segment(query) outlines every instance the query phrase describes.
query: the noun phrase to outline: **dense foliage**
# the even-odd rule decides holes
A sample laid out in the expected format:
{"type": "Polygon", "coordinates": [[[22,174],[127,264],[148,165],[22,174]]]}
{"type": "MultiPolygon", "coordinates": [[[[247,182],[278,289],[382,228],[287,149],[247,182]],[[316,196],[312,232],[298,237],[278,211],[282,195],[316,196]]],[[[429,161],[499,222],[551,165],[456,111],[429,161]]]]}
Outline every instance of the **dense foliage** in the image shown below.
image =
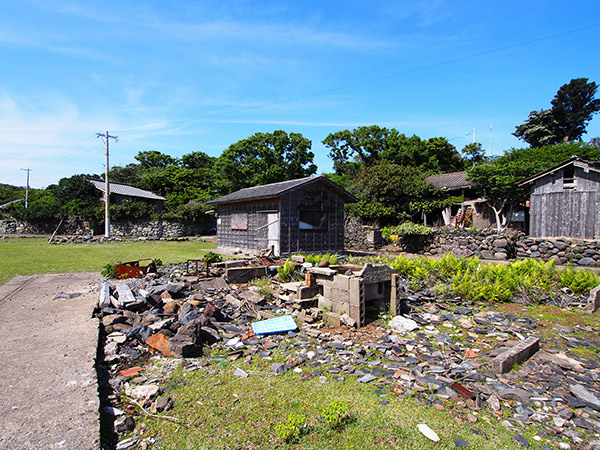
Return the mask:
{"type": "Polygon", "coordinates": [[[555,268],[554,261],[543,262],[532,259],[513,262],[506,265],[482,264],[478,258],[458,258],[447,255],[438,260],[423,258],[412,259],[401,256],[395,259],[378,259],[378,261],[387,263],[402,275],[408,278],[410,287],[417,289],[423,286],[434,286],[439,295],[456,296],[471,300],[484,301],[509,301],[516,297],[525,302],[538,302],[545,299],[558,298],[563,294],[561,288],[571,289],[575,294],[583,294],[600,284],[600,277],[597,273],[567,268],[563,270],[555,268]]]}

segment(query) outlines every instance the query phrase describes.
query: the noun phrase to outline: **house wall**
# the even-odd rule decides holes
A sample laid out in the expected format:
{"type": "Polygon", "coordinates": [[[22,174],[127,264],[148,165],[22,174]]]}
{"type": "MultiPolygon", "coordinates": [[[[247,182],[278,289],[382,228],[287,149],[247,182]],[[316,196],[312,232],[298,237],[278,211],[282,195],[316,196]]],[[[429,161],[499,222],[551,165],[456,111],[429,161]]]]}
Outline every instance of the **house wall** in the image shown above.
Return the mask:
{"type": "Polygon", "coordinates": [[[241,248],[239,249],[254,251],[266,249],[268,247],[267,212],[279,211],[279,204],[278,200],[268,200],[266,201],[259,201],[219,205],[218,209],[217,228],[217,244],[219,248],[230,249],[241,248]],[[232,229],[232,218],[240,214],[247,214],[247,229],[232,229]]]}
{"type": "Polygon", "coordinates": [[[580,238],[600,238],[600,220],[597,215],[600,210],[600,174],[594,171],[585,172],[583,168],[575,167],[575,189],[565,189],[563,184],[564,170],[558,170],[545,176],[534,182],[530,199],[530,235],[534,237],[557,237],[562,236],[580,238]]]}
{"type": "Polygon", "coordinates": [[[280,199],[280,248],[282,254],[290,254],[301,251],[305,253],[335,251],[344,252],[344,199],[335,192],[320,184],[316,183],[308,186],[304,186],[283,195],[280,199]],[[300,230],[299,225],[299,215],[301,210],[318,211],[328,211],[328,221],[327,230],[300,230]]]}

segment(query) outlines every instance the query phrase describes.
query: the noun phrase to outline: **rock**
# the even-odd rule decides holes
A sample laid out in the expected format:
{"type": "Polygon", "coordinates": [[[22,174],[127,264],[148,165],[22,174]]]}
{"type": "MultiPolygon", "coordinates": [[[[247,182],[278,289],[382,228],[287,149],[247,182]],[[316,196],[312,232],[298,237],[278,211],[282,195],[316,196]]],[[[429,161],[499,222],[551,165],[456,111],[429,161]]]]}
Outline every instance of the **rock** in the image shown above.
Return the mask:
{"type": "Polygon", "coordinates": [[[501,407],[499,399],[496,395],[493,395],[488,398],[487,403],[490,408],[491,409],[496,412],[500,411],[501,407]]]}
{"type": "Polygon", "coordinates": [[[160,352],[165,356],[172,356],[173,354],[172,350],[168,347],[169,338],[163,334],[158,333],[151,336],[146,340],[146,344],[160,352]]]}
{"type": "Polygon", "coordinates": [[[114,429],[116,433],[127,433],[133,431],[135,427],[135,421],[133,417],[129,416],[120,416],[115,419],[114,424],[114,429]]]}
{"type": "Polygon", "coordinates": [[[250,375],[243,370],[239,368],[237,368],[234,373],[233,375],[238,377],[245,378],[246,378],[250,375]]]}
{"type": "Polygon", "coordinates": [[[529,406],[531,405],[530,397],[528,392],[522,389],[516,388],[507,388],[503,389],[498,389],[498,396],[504,399],[508,399],[515,400],[520,402],[524,405],[529,406]]]}
{"type": "Polygon", "coordinates": [[[522,435],[520,434],[516,434],[512,437],[523,447],[527,448],[531,445],[530,444],[526,438],[522,435]]]}
{"type": "Polygon", "coordinates": [[[151,398],[159,392],[159,386],[155,384],[145,384],[147,385],[134,386],[134,387],[130,386],[125,389],[126,395],[139,400],[146,400],[151,398]]]}
{"type": "Polygon", "coordinates": [[[469,442],[466,441],[458,438],[454,438],[455,447],[458,448],[465,448],[470,447],[470,446],[469,442]]]}
{"type": "Polygon", "coordinates": [[[278,374],[282,374],[286,372],[287,372],[288,368],[286,364],[284,363],[274,363],[271,365],[271,369],[272,373],[278,374]]]}
{"type": "Polygon", "coordinates": [[[577,261],[577,264],[581,266],[596,266],[597,264],[595,260],[593,258],[589,257],[583,257],[577,261]]]}
{"type": "Polygon", "coordinates": [[[591,408],[595,410],[600,411],[600,399],[597,397],[583,386],[579,384],[574,384],[569,387],[569,390],[581,401],[591,408]]]}
{"type": "Polygon", "coordinates": [[[392,328],[392,330],[399,334],[404,334],[407,332],[413,331],[419,328],[418,324],[413,320],[399,315],[392,318],[388,325],[392,328]]]}

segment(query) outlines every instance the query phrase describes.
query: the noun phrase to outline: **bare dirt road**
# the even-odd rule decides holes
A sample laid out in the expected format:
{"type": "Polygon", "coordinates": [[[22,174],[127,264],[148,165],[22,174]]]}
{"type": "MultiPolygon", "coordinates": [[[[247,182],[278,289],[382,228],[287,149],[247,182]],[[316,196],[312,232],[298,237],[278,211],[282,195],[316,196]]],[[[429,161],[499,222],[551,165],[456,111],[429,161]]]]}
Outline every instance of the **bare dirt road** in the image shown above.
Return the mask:
{"type": "Polygon", "coordinates": [[[99,449],[99,431],[97,380],[94,366],[98,340],[98,320],[91,317],[99,294],[90,291],[93,282],[100,279],[100,273],[77,273],[73,274],[48,274],[14,278],[0,287],[0,449],[22,450],[35,449],[99,449]]]}

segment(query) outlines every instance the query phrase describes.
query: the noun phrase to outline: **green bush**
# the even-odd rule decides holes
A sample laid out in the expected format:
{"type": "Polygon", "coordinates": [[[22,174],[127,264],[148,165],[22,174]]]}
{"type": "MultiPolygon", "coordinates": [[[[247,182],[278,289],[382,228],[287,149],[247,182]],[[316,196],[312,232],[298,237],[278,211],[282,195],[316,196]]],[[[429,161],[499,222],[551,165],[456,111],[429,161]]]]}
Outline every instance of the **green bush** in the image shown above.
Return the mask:
{"type": "Polygon", "coordinates": [[[321,261],[328,260],[331,265],[337,265],[339,261],[339,258],[337,254],[333,254],[330,252],[323,254],[313,254],[313,253],[306,255],[298,255],[304,257],[307,262],[312,264],[316,267],[321,261]]]}
{"type": "Polygon", "coordinates": [[[279,438],[286,443],[297,442],[302,435],[306,432],[307,426],[306,422],[307,420],[305,415],[291,414],[288,417],[287,421],[280,423],[275,426],[275,431],[279,438]]]}
{"type": "Polygon", "coordinates": [[[112,219],[119,222],[129,222],[151,218],[156,215],[156,210],[154,206],[148,203],[129,200],[125,200],[120,204],[115,204],[110,206],[110,214],[112,219]]]}
{"type": "Polygon", "coordinates": [[[432,234],[434,231],[434,229],[429,227],[411,222],[404,222],[395,226],[387,226],[382,228],[382,235],[386,238],[393,241],[406,235],[415,235],[424,236],[432,234]],[[397,236],[397,238],[392,238],[392,236],[397,236]]]}

